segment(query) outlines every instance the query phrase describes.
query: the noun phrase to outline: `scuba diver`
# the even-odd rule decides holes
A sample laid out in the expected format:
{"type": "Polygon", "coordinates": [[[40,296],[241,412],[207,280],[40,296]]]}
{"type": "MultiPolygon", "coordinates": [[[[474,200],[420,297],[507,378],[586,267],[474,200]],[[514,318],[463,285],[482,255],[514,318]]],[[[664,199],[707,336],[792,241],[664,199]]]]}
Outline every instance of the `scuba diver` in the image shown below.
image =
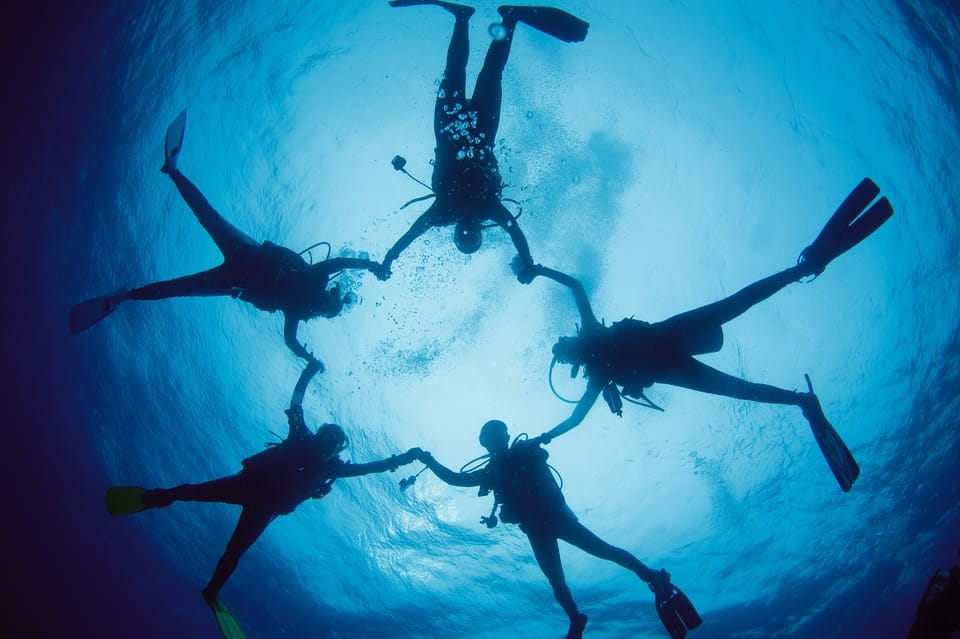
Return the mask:
{"type": "MultiPolygon", "coordinates": [[[[481,522],[493,529],[498,523],[496,512],[499,506],[501,520],[507,523],[516,523],[527,536],[539,566],[551,585],[555,598],[569,618],[569,629],[565,639],[581,639],[588,617],[580,612],[565,581],[558,544],[561,539],[596,557],[614,562],[636,574],[655,593],[655,606],[665,627],[673,639],[682,639],[688,630],[701,625],[701,619],[687,597],[670,582],[670,575],[664,570],[656,571],[648,567],[628,551],[615,547],[602,540],[580,523],[568,506],[547,462],[548,454],[541,446],[542,438],[524,439],[519,435],[511,446],[506,424],[498,419],[484,423],[478,439],[489,454],[469,462],[457,473],[437,462],[429,452],[420,451],[419,459],[444,482],[454,486],[467,487],[478,486],[481,497],[494,492],[494,504],[490,516],[481,518],[481,522]],[[465,471],[473,462],[486,461],[480,468],[465,471]]],[[[411,478],[401,483],[404,488],[413,482],[411,478]]]]}
{"type": "Polygon", "coordinates": [[[954,565],[950,568],[936,570],[929,580],[922,597],[916,609],[915,620],[906,639],[950,639],[960,634],[960,565],[954,565]]]}
{"type": "Polygon", "coordinates": [[[351,294],[341,295],[339,283],[328,288],[330,279],[344,269],[378,270],[379,265],[367,259],[343,257],[327,259],[316,264],[309,264],[296,252],[268,241],[259,244],[227,221],[212,207],[200,191],[178,169],[177,164],[182,146],[187,111],[182,111],[168,128],[165,141],[165,162],[160,171],[169,175],[183,198],[224,256],[223,264],[209,270],[88,300],[73,307],[69,315],[71,332],[77,333],[87,329],[113,312],[120,303],[129,300],[151,300],[189,296],[231,296],[248,302],[261,310],[272,312],[279,310],[284,313],[284,339],[293,353],[307,361],[322,364],[297,339],[298,323],[318,316],[332,318],[340,313],[345,303],[352,301],[351,294]]]}
{"type": "MultiPolygon", "coordinates": [[[[493,39],[489,47],[471,98],[467,99],[465,94],[469,18],[475,12],[472,7],[436,0],[391,0],[390,6],[437,5],[454,15],[455,23],[447,54],[446,65],[435,103],[434,128],[436,143],[431,195],[413,200],[407,204],[431,197],[437,198],[386,254],[377,276],[381,279],[389,278],[393,261],[416,239],[431,228],[454,225],[454,243],[461,252],[472,255],[482,245],[482,228],[496,224],[508,232],[518,253],[514,268],[520,281],[527,284],[532,278],[530,270],[533,264],[528,244],[514,217],[502,203],[503,184],[495,154],[495,140],[500,121],[502,94],[501,79],[508,58],[516,23],[520,21],[566,42],[582,41],[586,36],[589,24],[559,9],[544,7],[501,6],[498,10],[503,23],[490,26],[493,39]]],[[[405,159],[397,155],[393,160],[394,169],[405,173],[405,159]]]]}
{"type": "Polygon", "coordinates": [[[694,356],[719,351],[723,343],[722,326],[791,283],[820,275],[829,262],[853,247],[880,227],[894,212],[885,196],[863,212],[879,194],[879,187],[866,177],[836,211],[814,242],[802,252],[796,265],[752,284],[727,298],[653,324],[628,318],[606,326],[596,319],[582,284],[572,276],[538,265],[533,268],[534,273],[554,280],[570,288],[582,320],[578,336],[560,338],[553,348],[551,372],[556,362],[572,365],[571,377],[576,377],[582,367],[589,384],[570,416],[542,436],[545,442],[579,425],[599,396],[603,396],[611,411],[622,417],[622,399],[662,411],[645,396],[644,389],[655,383],[663,383],[708,393],[758,402],[799,406],[812,429],[814,436],[843,491],[849,491],[859,474],[859,467],[845,444],[824,415],[809,378],[805,376],[809,392],[794,392],[768,385],[750,382],[721,372],[697,360],[694,356]]]}
{"type": "Polygon", "coordinates": [[[290,514],[307,499],[320,499],[328,494],[337,478],[354,477],[394,470],[413,461],[422,451],[418,448],[374,462],[355,464],[343,461],[338,455],[348,446],[347,436],[339,425],[327,423],[311,433],[304,422],[302,403],[307,384],[320,369],[319,362],[310,362],[303,371],[295,387],[287,414],[289,427],[287,438],[278,444],[270,444],[267,449],[242,461],[242,468],[237,474],[199,484],[186,484],[168,489],[147,489],[130,486],[119,486],[108,489],[105,498],[106,509],[113,515],[125,515],[151,508],[164,508],[176,501],[219,502],[243,506],[238,522],[209,582],[202,592],[203,599],[211,607],[226,638],[243,637],[236,621],[218,598],[219,591],[238,565],[240,557],[257,539],[277,516],[290,514]]]}

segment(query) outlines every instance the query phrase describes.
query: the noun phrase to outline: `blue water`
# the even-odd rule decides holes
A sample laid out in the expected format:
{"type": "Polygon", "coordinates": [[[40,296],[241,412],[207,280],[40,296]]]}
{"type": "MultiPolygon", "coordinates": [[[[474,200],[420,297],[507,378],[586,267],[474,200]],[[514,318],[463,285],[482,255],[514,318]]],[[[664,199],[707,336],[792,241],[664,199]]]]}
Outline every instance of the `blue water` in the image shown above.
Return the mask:
{"type": "MultiPolygon", "coordinates": [[[[671,572],[705,618],[694,638],[904,637],[929,573],[956,561],[960,535],[958,464],[960,123],[960,25],[953,2],[570,0],[561,6],[592,23],[586,42],[566,45],[521,25],[506,69],[498,155],[536,260],[582,277],[599,317],[657,319],[715,300],[792,263],[846,193],[866,174],[878,182],[897,210],[891,221],[811,283],[793,285],[726,326],[725,348],[705,362],[749,379],[801,390],[809,372],[827,413],[861,464],[862,475],[850,494],[839,491],[798,409],[738,402],[660,385],[649,392],[665,413],[628,406],[620,420],[598,405],[581,426],[548,447],[572,509],[600,536],[671,572]]],[[[430,114],[453,19],[436,8],[393,9],[377,2],[114,2],[69,9],[38,4],[5,20],[9,84],[4,101],[8,293],[4,321],[7,443],[2,464],[7,497],[4,571],[8,587],[5,637],[217,637],[217,628],[199,596],[236,521],[237,507],[188,503],[123,519],[103,512],[102,491],[111,484],[167,485],[225,475],[285,427],[284,414],[300,365],[282,344],[281,318],[230,299],[183,299],[127,304],[94,329],[73,337],[66,330],[66,309],[86,297],[214,266],[220,256],[160,169],[164,128],[184,106],[189,114],[181,167],[220,211],[251,236],[298,248],[326,239],[338,254],[381,256],[424,206],[398,207],[424,190],[389,166],[399,152],[412,173],[427,181],[434,146],[430,114]]],[[[304,324],[300,335],[328,364],[304,402],[308,422],[338,421],[352,438],[347,457],[362,462],[420,445],[454,468],[482,452],[475,437],[486,419],[503,418],[514,432],[543,432],[569,413],[546,386],[551,344],[578,321],[568,293],[544,281],[521,287],[507,267],[514,251],[504,233],[488,232],[481,252],[464,257],[444,229],[430,232],[401,256],[388,283],[354,273],[342,277],[360,300],[338,318],[304,324]]],[[[410,491],[398,490],[399,473],[339,481],[331,495],[273,523],[221,593],[251,637],[561,637],[567,624],[518,529],[479,525],[491,504],[424,473],[410,491]]],[[[589,620],[588,638],[664,637],[648,590],[628,572],[561,545],[567,578],[589,620]]],[[[468,87],[478,71],[497,4],[482,1],[472,22],[468,87]]],[[[583,385],[561,374],[558,391],[576,397],[583,385]]]]}

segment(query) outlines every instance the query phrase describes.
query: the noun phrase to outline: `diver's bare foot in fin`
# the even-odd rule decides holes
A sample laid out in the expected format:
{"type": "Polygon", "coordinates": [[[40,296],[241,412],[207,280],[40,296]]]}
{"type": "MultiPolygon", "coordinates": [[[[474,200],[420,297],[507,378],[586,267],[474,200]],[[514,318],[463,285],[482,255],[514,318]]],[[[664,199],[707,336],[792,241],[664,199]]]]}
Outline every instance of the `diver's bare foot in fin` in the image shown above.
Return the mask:
{"type": "Polygon", "coordinates": [[[469,18],[476,11],[473,7],[458,4],[441,0],[390,0],[389,3],[391,7],[401,7],[425,5],[434,5],[444,8],[458,18],[469,18]]]}

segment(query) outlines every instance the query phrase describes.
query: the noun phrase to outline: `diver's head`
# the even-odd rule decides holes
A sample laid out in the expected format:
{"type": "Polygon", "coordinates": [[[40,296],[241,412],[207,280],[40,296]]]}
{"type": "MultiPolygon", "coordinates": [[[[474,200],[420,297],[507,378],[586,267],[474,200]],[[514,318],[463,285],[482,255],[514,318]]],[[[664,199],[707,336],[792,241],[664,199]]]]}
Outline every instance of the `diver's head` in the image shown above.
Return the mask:
{"type": "Polygon", "coordinates": [[[558,362],[578,366],[583,363],[583,357],[580,337],[560,337],[554,345],[552,349],[553,356],[558,362]]]}
{"type": "Polygon", "coordinates": [[[317,292],[312,310],[312,316],[321,316],[327,318],[331,318],[339,315],[346,303],[350,303],[353,300],[351,294],[341,295],[341,289],[339,284],[334,284],[330,289],[325,288],[321,291],[317,292]]]}
{"type": "Polygon", "coordinates": [[[480,247],[482,243],[482,232],[479,220],[472,218],[459,220],[455,225],[454,234],[454,238],[455,244],[460,251],[466,254],[471,254],[477,251],[480,247]]]}
{"type": "Polygon", "coordinates": [[[483,425],[479,437],[479,443],[493,455],[504,452],[508,449],[509,440],[509,436],[506,424],[502,421],[498,420],[490,420],[483,425]]]}
{"type": "Polygon", "coordinates": [[[325,459],[331,459],[344,450],[348,444],[348,440],[343,430],[338,424],[328,423],[319,427],[314,436],[315,441],[317,444],[318,453],[325,459]]]}

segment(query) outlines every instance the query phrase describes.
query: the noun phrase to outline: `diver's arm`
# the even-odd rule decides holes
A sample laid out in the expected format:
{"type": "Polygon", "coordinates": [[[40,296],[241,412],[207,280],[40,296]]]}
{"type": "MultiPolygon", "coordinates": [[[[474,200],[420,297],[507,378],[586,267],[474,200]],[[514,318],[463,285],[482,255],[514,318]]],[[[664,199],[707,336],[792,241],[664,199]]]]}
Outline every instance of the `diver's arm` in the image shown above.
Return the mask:
{"type": "Polygon", "coordinates": [[[422,452],[419,448],[412,448],[404,453],[397,455],[393,455],[389,458],[361,464],[354,464],[350,463],[341,465],[337,471],[337,477],[355,477],[388,471],[394,471],[400,466],[408,464],[412,462],[420,456],[422,452]]]}
{"type": "Polygon", "coordinates": [[[308,362],[308,367],[314,365],[319,367],[317,372],[323,372],[325,367],[322,362],[311,354],[304,345],[297,340],[298,327],[300,319],[285,312],[284,335],[285,342],[288,347],[294,354],[308,362]]]}
{"type": "Polygon", "coordinates": [[[381,275],[377,275],[381,279],[386,279],[390,274],[390,268],[394,260],[414,241],[424,233],[434,226],[435,204],[426,210],[413,224],[407,232],[402,235],[392,247],[387,252],[382,263],[382,268],[381,275]]]}
{"type": "Polygon", "coordinates": [[[305,424],[302,406],[306,388],[313,376],[320,371],[321,365],[316,360],[308,363],[298,380],[291,398],[290,408],[286,411],[289,429],[287,439],[305,439],[311,435],[305,424]]]}
{"type": "Polygon", "coordinates": [[[599,396],[603,387],[603,383],[597,383],[592,380],[588,383],[586,391],[578,402],[570,416],[550,430],[531,441],[546,444],[555,438],[571,430],[577,426],[583,421],[595,402],[599,396]]]}
{"type": "Polygon", "coordinates": [[[380,264],[371,260],[362,258],[337,257],[328,259],[313,266],[313,268],[320,269],[328,276],[338,271],[346,269],[364,269],[376,274],[380,267],[380,264]]]}
{"type": "Polygon", "coordinates": [[[440,479],[446,483],[454,486],[465,487],[479,486],[481,483],[481,476],[485,471],[483,470],[467,473],[453,471],[439,463],[429,452],[422,452],[419,456],[419,460],[423,463],[440,479]]]}
{"type": "Polygon", "coordinates": [[[579,312],[581,316],[581,321],[584,329],[600,327],[601,325],[593,313],[590,303],[585,290],[581,282],[577,279],[565,273],[538,264],[533,267],[534,276],[542,275],[570,288],[579,312]]]}
{"type": "Polygon", "coordinates": [[[524,284],[530,283],[534,279],[533,262],[528,243],[514,216],[500,203],[492,212],[491,219],[507,231],[518,253],[514,269],[519,281],[524,284]]]}

